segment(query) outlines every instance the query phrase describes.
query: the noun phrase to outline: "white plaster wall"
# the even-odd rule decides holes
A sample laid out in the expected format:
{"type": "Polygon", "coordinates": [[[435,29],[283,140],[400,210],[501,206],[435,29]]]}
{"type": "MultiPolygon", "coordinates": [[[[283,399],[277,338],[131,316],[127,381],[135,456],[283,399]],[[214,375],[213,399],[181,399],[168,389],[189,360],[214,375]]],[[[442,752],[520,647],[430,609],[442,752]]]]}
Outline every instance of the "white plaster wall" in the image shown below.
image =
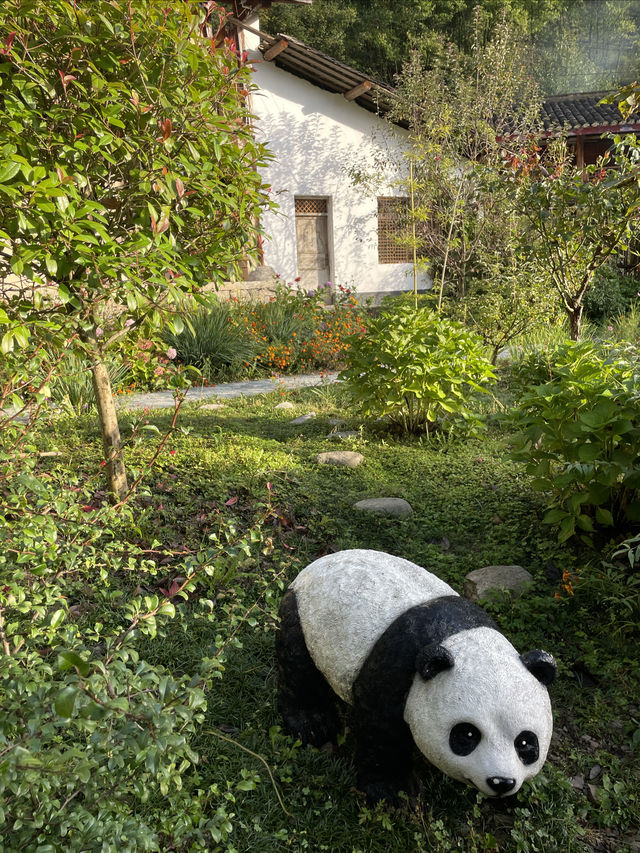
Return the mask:
{"type": "MultiPolygon", "coordinates": [[[[257,116],[256,133],[258,140],[265,142],[275,157],[263,174],[279,207],[279,213],[266,213],[262,220],[267,236],[264,247],[265,263],[271,266],[288,282],[298,276],[297,265],[294,196],[318,196],[329,198],[329,235],[332,259],[332,282],[355,287],[359,293],[376,293],[411,289],[414,285],[412,264],[378,264],[377,196],[407,195],[406,189],[395,185],[404,169],[402,154],[404,132],[337,94],[331,94],[262,59],[249,40],[246,46],[255,62],[254,81],[259,89],[252,94],[252,111],[257,116]],[[349,173],[353,167],[377,176],[376,186],[355,186],[349,173]],[[385,169],[380,169],[380,160],[389,162],[385,169]]],[[[428,287],[428,277],[420,275],[419,288],[428,287]]]]}

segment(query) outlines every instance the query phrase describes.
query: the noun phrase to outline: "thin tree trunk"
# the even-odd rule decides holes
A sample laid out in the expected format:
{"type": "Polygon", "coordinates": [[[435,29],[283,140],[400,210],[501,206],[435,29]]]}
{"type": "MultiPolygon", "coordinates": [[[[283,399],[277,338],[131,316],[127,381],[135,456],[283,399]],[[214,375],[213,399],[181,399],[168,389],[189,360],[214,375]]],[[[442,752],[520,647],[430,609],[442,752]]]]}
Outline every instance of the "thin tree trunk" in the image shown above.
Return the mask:
{"type": "Polygon", "coordinates": [[[571,310],[567,310],[570,326],[570,338],[576,342],[580,339],[582,315],[583,313],[583,308],[582,304],[572,306],[571,310]]]}
{"type": "Polygon", "coordinates": [[[93,346],[91,370],[93,385],[101,430],[105,462],[105,470],[108,490],[116,500],[123,500],[128,492],[128,486],[120,433],[110,377],[106,366],[98,350],[96,340],[88,334],[87,339],[93,346]]]}

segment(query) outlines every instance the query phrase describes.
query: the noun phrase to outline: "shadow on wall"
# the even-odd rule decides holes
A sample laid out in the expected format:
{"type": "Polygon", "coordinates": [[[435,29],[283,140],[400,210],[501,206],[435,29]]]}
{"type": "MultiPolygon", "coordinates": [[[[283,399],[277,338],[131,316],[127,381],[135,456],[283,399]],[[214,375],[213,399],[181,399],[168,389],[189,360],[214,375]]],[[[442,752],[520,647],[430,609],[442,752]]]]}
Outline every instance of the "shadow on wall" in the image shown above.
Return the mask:
{"type": "MultiPolygon", "coordinates": [[[[272,187],[273,196],[280,206],[279,213],[265,215],[263,222],[268,236],[265,246],[266,260],[289,281],[295,277],[297,268],[294,196],[322,196],[331,198],[330,218],[331,244],[336,281],[345,284],[355,284],[359,290],[376,289],[390,272],[378,269],[377,252],[377,212],[376,189],[363,183],[355,184],[350,174],[360,151],[362,160],[374,163],[377,151],[371,152],[372,141],[376,132],[367,115],[363,117],[361,129],[339,123],[333,118],[303,106],[297,116],[281,112],[265,113],[260,123],[261,134],[275,157],[268,169],[268,180],[272,187]],[[363,274],[369,281],[362,281],[363,274]]],[[[393,194],[392,184],[397,173],[397,166],[391,169],[392,176],[384,182],[379,194],[393,194]]],[[[337,113],[342,113],[342,104],[332,105],[337,113]]],[[[383,150],[379,162],[388,154],[383,150]]]]}

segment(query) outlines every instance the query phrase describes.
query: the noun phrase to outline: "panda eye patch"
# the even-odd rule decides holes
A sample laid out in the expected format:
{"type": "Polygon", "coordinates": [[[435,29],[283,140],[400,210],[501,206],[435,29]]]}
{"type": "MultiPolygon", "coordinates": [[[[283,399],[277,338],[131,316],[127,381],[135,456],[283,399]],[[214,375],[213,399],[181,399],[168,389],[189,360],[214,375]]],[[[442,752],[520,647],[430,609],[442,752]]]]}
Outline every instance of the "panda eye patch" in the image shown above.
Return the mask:
{"type": "Polygon", "coordinates": [[[533,732],[525,730],[518,734],[514,742],[514,745],[519,758],[526,766],[534,763],[539,759],[539,745],[537,736],[533,732]]]}
{"type": "Polygon", "coordinates": [[[463,722],[455,725],[451,730],[449,738],[449,744],[453,753],[460,756],[468,755],[475,750],[481,739],[481,733],[476,726],[470,723],[463,722]]]}

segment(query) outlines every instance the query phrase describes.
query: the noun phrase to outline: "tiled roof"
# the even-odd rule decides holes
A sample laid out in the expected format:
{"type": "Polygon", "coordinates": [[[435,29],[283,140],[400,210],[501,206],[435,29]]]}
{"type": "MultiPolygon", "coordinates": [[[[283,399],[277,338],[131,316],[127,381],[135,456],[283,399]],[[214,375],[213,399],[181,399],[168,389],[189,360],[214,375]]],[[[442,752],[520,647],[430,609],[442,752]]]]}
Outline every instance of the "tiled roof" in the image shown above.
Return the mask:
{"type": "Polygon", "coordinates": [[[624,127],[640,125],[640,115],[634,114],[624,121],[616,104],[601,104],[600,101],[610,93],[605,91],[554,96],[546,99],[543,105],[542,115],[544,130],[552,133],[563,128],[575,131],[591,128],[596,132],[596,128],[613,127],[624,127]]]}
{"type": "Polygon", "coordinates": [[[271,48],[279,43],[286,45],[274,58],[275,65],[330,92],[344,95],[347,99],[372,112],[384,115],[390,108],[394,93],[394,88],[350,66],[311,47],[288,35],[279,33],[274,37],[260,32],[262,38],[260,49],[265,55],[271,48]]]}

